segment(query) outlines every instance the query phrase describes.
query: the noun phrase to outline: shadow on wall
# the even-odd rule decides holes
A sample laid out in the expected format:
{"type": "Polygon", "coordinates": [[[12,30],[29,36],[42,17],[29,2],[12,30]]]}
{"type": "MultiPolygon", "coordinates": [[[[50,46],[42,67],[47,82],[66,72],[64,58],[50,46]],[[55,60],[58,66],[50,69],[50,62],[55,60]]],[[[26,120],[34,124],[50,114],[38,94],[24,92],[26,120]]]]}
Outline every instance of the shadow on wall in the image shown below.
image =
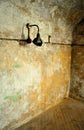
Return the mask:
{"type": "Polygon", "coordinates": [[[71,67],[71,85],[70,92],[70,96],[77,98],[83,99],[84,101],[84,20],[83,18],[80,22],[80,23],[77,24],[73,31],[73,44],[77,44],[77,46],[72,46],[72,52],[71,56],[72,54],[71,67]]]}

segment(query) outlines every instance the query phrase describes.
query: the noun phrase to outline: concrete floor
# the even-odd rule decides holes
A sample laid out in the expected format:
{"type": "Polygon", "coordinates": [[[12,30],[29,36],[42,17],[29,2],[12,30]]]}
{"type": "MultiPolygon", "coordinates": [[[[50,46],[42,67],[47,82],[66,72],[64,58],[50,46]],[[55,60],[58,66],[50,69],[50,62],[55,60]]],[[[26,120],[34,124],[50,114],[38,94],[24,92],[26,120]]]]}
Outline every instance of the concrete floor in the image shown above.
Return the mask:
{"type": "Polygon", "coordinates": [[[64,101],[55,107],[49,110],[35,118],[29,122],[20,127],[14,130],[84,130],[84,102],[82,102],[69,98],[68,99],[64,99],[64,101]]]}

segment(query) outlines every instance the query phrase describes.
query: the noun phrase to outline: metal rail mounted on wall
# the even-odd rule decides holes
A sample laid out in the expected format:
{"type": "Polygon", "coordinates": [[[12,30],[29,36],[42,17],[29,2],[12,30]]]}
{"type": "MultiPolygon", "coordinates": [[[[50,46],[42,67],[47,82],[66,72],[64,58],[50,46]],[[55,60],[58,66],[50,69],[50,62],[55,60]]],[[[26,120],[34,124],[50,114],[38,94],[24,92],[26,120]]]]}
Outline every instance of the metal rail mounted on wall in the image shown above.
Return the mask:
{"type": "MultiPolygon", "coordinates": [[[[73,46],[84,46],[84,44],[76,44],[74,43],[70,44],[58,43],[50,42],[52,43],[48,42],[44,42],[44,44],[49,44],[56,45],[60,45],[73,46]]],[[[3,40],[12,41],[16,41],[20,43],[22,42],[26,44],[28,44],[26,39],[16,39],[4,38],[0,38],[1,42],[3,40]]],[[[24,44],[23,43],[23,45],[24,45],[24,44]]]]}

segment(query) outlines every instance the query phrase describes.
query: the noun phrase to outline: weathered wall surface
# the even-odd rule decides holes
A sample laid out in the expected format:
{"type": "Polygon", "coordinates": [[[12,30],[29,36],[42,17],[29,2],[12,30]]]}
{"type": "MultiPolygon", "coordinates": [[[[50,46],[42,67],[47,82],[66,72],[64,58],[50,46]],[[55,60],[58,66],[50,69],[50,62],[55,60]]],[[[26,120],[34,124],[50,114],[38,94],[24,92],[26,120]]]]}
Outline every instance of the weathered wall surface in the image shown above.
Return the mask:
{"type": "MultiPolygon", "coordinates": [[[[33,43],[29,45],[25,46],[19,46],[18,42],[1,40],[0,43],[0,129],[1,129],[13,122],[10,127],[17,125],[17,126],[21,124],[28,117],[27,121],[29,120],[38,114],[53,106],[63,99],[64,97],[68,95],[70,76],[70,46],[61,46],[57,45],[45,44],[40,48],[34,45],[33,43]]],[[[26,23],[35,24],[39,25],[40,29],[41,36],[44,42],[48,42],[48,35],[51,35],[51,42],[58,43],[63,43],[67,44],[72,42],[72,32],[73,28],[80,20],[84,15],[83,11],[84,3],[82,0],[66,0],[68,1],[62,0],[0,0],[0,38],[10,38],[27,39],[27,31],[26,26],[25,28],[26,23]]],[[[36,27],[30,30],[32,39],[36,33],[36,27]]],[[[8,127],[6,127],[7,130],[11,129],[8,127]]]]}
{"type": "MultiPolygon", "coordinates": [[[[67,96],[69,87],[70,77],[70,47],[57,45],[45,44],[40,48],[32,44],[30,45],[25,46],[21,46],[16,42],[17,43],[13,42],[2,41],[1,43],[0,41],[0,129],[4,127],[9,124],[9,123],[19,119],[20,119],[22,115],[24,118],[21,119],[24,119],[25,121],[25,112],[27,115],[27,120],[31,119],[32,118],[42,112],[43,112],[50,107],[54,106],[56,104],[62,99],[67,96]]],[[[22,121],[18,123],[22,123],[23,120],[19,120],[22,121]]]]}
{"type": "MultiPolygon", "coordinates": [[[[74,97],[79,98],[79,97],[84,98],[84,46],[73,46],[72,49],[72,66],[71,64],[72,68],[71,81],[71,90],[70,95],[74,97]]],[[[73,37],[73,43],[80,44],[84,44],[84,18],[76,27],[74,30],[73,37]]]]}
{"type": "MultiPolygon", "coordinates": [[[[25,25],[26,23],[35,24],[35,23],[39,25],[42,38],[43,38],[44,42],[47,42],[48,40],[48,35],[51,35],[51,40],[52,42],[65,43],[71,43],[72,41],[72,33],[73,27],[84,15],[83,10],[84,12],[84,4],[83,0],[66,0],[68,1],[62,0],[17,0],[0,0],[0,37],[15,38],[26,38],[27,36],[27,31],[25,27],[25,25]]],[[[36,29],[31,29],[31,37],[34,37],[36,29]]]]}

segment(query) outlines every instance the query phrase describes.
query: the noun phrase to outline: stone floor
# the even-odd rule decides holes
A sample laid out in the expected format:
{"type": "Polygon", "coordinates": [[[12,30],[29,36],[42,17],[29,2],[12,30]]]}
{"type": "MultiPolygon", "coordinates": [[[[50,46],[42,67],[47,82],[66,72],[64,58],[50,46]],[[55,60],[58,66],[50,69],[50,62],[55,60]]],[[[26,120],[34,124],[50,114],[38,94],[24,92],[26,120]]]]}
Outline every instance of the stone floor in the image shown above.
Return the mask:
{"type": "Polygon", "coordinates": [[[64,99],[64,101],[55,107],[49,110],[35,118],[29,122],[20,127],[14,130],[84,130],[84,102],[80,102],[76,100],[69,98],[68,99],[64,99]]]}

